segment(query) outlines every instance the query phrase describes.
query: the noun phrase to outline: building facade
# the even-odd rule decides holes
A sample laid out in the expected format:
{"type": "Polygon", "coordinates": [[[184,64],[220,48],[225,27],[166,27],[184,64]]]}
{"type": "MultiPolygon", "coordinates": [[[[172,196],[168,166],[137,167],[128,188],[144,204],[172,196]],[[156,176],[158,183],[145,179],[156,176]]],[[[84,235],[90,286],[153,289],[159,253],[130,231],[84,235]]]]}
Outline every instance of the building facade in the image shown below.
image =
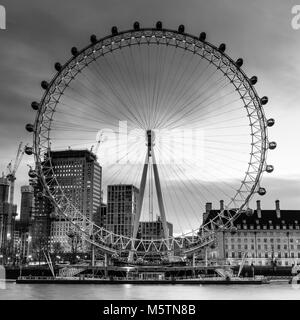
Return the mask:
{"type": "Polygon", "coordinates": [[[49,249],[50,243],[51,219],[51,215],[54,209],[52,204],[49,198],[45,197],[43,191],[43,187],[40,181],[36,178],[30,180],[30,184],[33,189],[33,200],[32,217],[30,223],[30,236],[29,241],[30,253],[34,253],[34,259],[37,252],[41,257],[40,253],[44,248],[49,249]]]}
{"type": "Polygon", "coordinates": [[[133,233],[134,220],[136,214],[139,191],[134,185],[119,184],[121,185],[109,185],[107,188],[107,201],[106,224],[106,229],[115,233],[116,234],[131,237],[133,233]]]}
{"type": "MultiPolygon", "coordinates": [[[[257,208],[239,216],[234,222],[233,227],[229,230],[217,231],[215,243],[207,248],[209,259],[221,263],[227,263],[233,265],[238,265],[243,259],[246,265],[267,265],[290,266],[300,261],[300,210],[281,210],[279,201],[278,199],[274,210],[261,210],[260,201],[257,201],[257,208]]],[[[208,205],[208,209],[204,215],[204,222],[207,222],[217,214],[218,210],[212,210],[208,205]]]]}
{"type": "Polygon", "coordinates": [[[7,179],[1,176],[0,181],[0,249],[2,254],[5,246],[6,246],[7,238],[8,215],[8,200],[9,188],[9,184],[7,179]]]}
{"type": "Polygon", "coordinates": [[[34,191],[32,186],[28,185],[21,187],[21,200],[20,217],[20,221],[24,223],[29,225],[30,222],[32,217],[33,205],[33,201],[34,191]]]}
{"type": "Polygon", "coordinates": [[[12,259],[13,253],[13,244],[14,236],[9,229],[10,225],[13,232],[15,225],[15,217],[17,214],[17,206],[9,203],[8,201],[9,195],[9,181],[4,176],[0,178],[0,253],[10,259],[12,259]],[[11,212],[11,221],[8,220],[11,212]]]}
{"type": "MultiPolygon", "coordinates": [[[[64,194],[79,211],[83,214],[84,219],[75,222],[75,223],[84,227],[87,223],[85,219],[92,221],[97,220],[97,216],[99,213],[98,209],[101,205],[101,195],[102,169],[97,160],[96,156],[91,152],[87,150],[67,150],[65,151],[55,151],[51,152],[51,159],[57,181],[64,194]]],[[[68,233],[74,229],[74,226],[62,216],[58,216],[53,212],[50,231],[50,244],[60,242],[66,252],[71,251],[68,233]]],[[[86,248],[82,246],[81,250],[84,251],[86,248]]]]}
{"type": "Polygon", "coordinates": [[[23,261],[27,260],[29,254],[31,237],[30,234],[30,230],[32,218],[33,208],[34,193],[34,189],[31,185],[21,186],[21,200],[20,217],[18,221],[17,219],[15,223],[14,238],[14,249],[15,255],[18,260],[23,261]]]}
{"type": "MultiPolygon", "coordinates": [[[[162,221],[161,220],[158,216],[156,221],[140,221],[139,226],[138,237],[145,240],[154,240],[164,238],[164,234],[162,221]]],[[[173,224],[169,222],[167,222],[168,234],[171,238],[173,235],[173,224]]]]}

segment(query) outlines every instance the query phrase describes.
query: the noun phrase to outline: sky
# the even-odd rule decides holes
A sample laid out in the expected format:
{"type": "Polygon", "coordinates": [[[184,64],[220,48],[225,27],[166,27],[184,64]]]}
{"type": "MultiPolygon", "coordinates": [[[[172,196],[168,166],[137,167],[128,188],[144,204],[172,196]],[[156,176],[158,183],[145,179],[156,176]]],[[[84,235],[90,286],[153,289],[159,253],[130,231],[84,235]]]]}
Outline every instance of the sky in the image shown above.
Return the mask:
{"type": "MultiPolygon", "coordinates": [[[[41,80],[49,80],[54,74],[53,64],[58,61],[65,62],[70,56],[70,47],[75,46],[81,48],[87,45],[90,34],[96,34],[99,38],[109,34],[112,26],[116,25],[121,30],[130,29],[134,21],[139,21],[143,27],[151,27],[160,19],[166,28],[177,29],[179,24],[184,24],[188,33],[198,35],[201,31],[206,31],[208,41],[215,44],[226,43],[227,47],[226,52],[232,57],[241,57],[245,60],[243,68],[249,76],[255,75],[259,78],[256,88],[260,96],[269,96],[269,102],[265,108],[267,118],[274,118],[276,122],[274,127],[269,129],[270,141],[277,141],[278,148],[268,154],[268,163],[274,165],[275,171],[270,175],[264,175],[262,184],[267,190],[267,195],[262,200],[262,208],[269,209],[274,208],[276,199],[280,199],[282,209],[300,209],[300,155],[299,146],[300,130],[299,126],[300,110],[298,103],[300,99],[300,84],[298,80],[300,75],[300,30],[294,30],[291,25],[292,15],[292,7],[297,4],[294,0],[252,0],[188,0],[184,1],[174,0],[95,0],[33,1],[0,0],[0,4],[6,7],[7,29],[0,32],[0,170],[5,171],[7,165],[15,156],[19,142],[32,143],[32,136],[24,130],[25,124],[34,122],[34,114],[30,106],[31,102],[40,99],[43,91],[40,86],[41,80]]],[[[28,183],[27,164],[33,164],[33,159],[25,155],[17,174],[16,191],[16,204],[20,201],[20,186],[28,183]]]]}

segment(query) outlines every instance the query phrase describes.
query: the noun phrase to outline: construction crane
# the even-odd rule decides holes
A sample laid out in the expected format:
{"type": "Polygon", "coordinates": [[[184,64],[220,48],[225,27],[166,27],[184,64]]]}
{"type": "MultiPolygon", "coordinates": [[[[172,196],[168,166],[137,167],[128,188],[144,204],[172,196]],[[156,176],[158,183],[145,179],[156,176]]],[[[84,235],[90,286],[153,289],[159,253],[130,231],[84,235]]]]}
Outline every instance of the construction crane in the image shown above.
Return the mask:
{"type": "Polygon", "coordinates": [[[103,132],[101,132],[99,137],[98,137],[96,145],[94,150],[93,151],[94,145],[92,146],[90,151],[93,152],[97,157],[97,155],[101,142],[103,142],[103,132]]]}
{"type": "Polygon", "coordinates": [[[20,142],[15,159],[14,163],[10,162],[7,167],[8,172],[6,177],[10,183],[9,203],[10,203],[9,209],[8,222],[8,234],[13,237],[12,232],[13,232],[12,228],[13,224],[12,225],[13,215],[14,194],[16,175],[16,173],[23,157],[25,151],[26,145],[24,148],[22,142],[20,142]]]}

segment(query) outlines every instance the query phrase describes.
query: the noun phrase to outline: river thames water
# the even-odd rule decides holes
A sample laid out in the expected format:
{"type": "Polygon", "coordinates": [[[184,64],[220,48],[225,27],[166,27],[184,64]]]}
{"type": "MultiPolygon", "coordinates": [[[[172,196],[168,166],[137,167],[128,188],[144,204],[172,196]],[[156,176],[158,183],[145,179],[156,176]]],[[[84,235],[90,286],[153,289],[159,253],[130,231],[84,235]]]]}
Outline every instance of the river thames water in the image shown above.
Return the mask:
{"type": "Polygon", "coordinates": [[[284,300],[300,300],[300,285],[293,286],[286,283],[274,283],[263,285],[167,285],[133,285],[129,284],[113,285],[81,285],[35,284],[26,284],[6,283],[6,289],[0,289],[0,300],[38,300],[42,299],[55,300],[72,300],[76,299],[83,300],[133,300],[137,299],[162,300],[185,300],[189,299],[194,300],[265,300],[271,300],[275,299],[284,300]]]}

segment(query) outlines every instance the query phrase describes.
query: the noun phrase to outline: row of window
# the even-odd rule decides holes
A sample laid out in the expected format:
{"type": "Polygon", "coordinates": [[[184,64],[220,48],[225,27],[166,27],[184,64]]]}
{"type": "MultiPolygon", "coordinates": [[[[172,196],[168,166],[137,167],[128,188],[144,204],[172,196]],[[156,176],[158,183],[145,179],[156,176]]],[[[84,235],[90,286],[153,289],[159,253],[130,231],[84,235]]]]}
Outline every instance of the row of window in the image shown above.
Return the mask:
{"type": "MultiPolygon", "coordinates": [[[[300,258],[300,252],[290,252],[290,254],[287,252],[277,252],[273,254],[272,252],[258,252],[257,257],[254,252],[250,253],[248,251],[247,256],[249,258],[293,258],[300,258]]],[[[226,252],[225,255],[226,258],[242,258],[244,254],[244,252],[235,252],[231,251],[233,252],[226,252]]]]}

